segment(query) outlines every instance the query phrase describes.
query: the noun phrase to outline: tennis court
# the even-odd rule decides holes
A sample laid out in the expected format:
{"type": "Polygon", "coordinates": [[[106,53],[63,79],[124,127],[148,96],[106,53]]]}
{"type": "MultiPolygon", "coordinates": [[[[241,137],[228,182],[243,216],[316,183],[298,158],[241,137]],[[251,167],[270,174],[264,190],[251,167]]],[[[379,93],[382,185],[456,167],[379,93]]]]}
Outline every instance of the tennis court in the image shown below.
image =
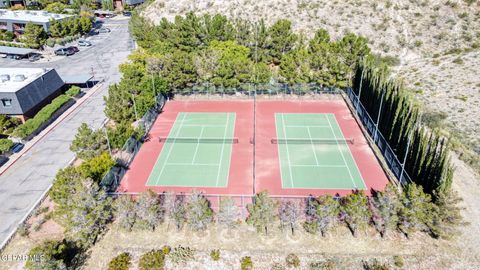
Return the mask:
{"type": "Polygon", "coordinates": [[[238,139],[234,138],[234,131],[236,114],[231,112],[179,112],[175,121],[167,137],[156,138],[163,146],[160,154],[148,178],[146,186],[166,186],[189,187],[226,187],[228,183],[228,179],[230,167],[230,161],[232,153],[232,144],[238,142],[238,139]]]}
{"type": "Polygon", "coordinates": [[[272,143],[278,144],[279,160],[281,172],[282,188],[328,189],[367,189],[350,150],[348,145],[356,143],[353,139],[345,138],[333,113],[275,113],[276,139],[272,139],[272,143]]]}

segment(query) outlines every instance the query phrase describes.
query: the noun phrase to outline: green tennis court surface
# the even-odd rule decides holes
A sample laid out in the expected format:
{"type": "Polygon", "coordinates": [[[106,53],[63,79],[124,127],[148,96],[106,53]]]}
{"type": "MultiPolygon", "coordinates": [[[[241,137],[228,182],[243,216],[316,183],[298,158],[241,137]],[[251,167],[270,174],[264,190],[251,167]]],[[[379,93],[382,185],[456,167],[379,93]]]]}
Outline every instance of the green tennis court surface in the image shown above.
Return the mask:
{"type": "Polygon", "coordinates": [[[169,133],[168,137],[161,140],[164,144],[160,154],[150,175],[147,182],[147,186],[174,186],[197,187],[227,187],[232,147],[232,139],[234,134],[235,118],[235,113],[188,113],[184,112],[178,114],[175,122],[169,133]]]}
{"type": "Polygon", "coordinates": [[[366,187],[348,146],[348,143],[353,143],[348,139],[344,138],[343,134],[335,118],[334,114],[317,114],[275,113],[277,139],[280,163],[282,183],[282,188],[308,188],[331,189],[365,189],[366,187]]]}

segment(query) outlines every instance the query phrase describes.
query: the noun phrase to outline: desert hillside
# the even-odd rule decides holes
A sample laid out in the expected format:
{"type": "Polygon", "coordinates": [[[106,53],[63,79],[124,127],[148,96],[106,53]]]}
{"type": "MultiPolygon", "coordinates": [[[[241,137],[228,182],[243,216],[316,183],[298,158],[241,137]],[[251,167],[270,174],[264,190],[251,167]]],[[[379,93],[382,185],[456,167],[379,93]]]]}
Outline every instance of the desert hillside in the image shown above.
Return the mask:
{"type": "Polygon", "coordinates": [[[365,36],[369,39],[371,48],[378,54],[391,56],[397,60],[394,68],[425,106],[428,112],[425,121],[431,121],[433,125],[447,126],[451,132],[478,153],[480,153],[480,140],[478,136],[480,129],[480,77],[478,73],[480,65],[480,1],[466,0],[355,0],[338,1],[316,0],[311,1],[301,0],[204,0],[200,1],[180,0],[156,0],[142,13],[156,23],[163,17],[170,19],[191,11],[199,13],[220,13],[231,17],[255,20],[262,18],[269,24],[283,17],[291,20],[295,29],[309,36],[318,28],[326,28],[334,39],[349,31],[365,36]]]}

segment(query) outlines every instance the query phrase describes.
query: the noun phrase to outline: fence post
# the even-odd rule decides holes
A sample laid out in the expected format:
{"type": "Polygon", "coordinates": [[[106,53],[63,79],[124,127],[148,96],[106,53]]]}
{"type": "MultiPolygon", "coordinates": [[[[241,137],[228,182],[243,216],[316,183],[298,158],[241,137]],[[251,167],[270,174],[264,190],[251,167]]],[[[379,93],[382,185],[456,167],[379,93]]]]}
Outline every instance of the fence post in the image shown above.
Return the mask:
{"type": "Polygon", "coordinates": [[[384,91],[382,94],[379,110],[376,123],[376,127],[374,137],[374,142],[376,142],[378,130],[378,126],[381,112],[382,110],[383,100],[385,93],[384,91]]]}

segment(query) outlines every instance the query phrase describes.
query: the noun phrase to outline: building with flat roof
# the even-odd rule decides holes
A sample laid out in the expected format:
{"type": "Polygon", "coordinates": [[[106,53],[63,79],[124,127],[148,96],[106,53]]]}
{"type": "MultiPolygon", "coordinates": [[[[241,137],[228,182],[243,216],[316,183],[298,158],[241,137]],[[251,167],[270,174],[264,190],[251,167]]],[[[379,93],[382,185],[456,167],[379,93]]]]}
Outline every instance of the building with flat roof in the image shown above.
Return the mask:
{"type": "Polygon", "coordinates": [[[0,68],[0,114],[3,114],[19,118],[23,121],[34,116],[42,107],[49,103],[63,91],[64,82],[54,69],[30,68],[0,68]]]}
{"type": "Polygon", "coordinates": [[[0,10],[0,30],[5,30],[19,34],[22,34],[27,23],[30,22],[34,24],[42,26],[47,33],[49,32],[50,24],[50,20],[56,20],[60,21],[72,16],[72,15],[50,13],[45,11],[23,10],[12,11],[8,10],[0,10]]]}

